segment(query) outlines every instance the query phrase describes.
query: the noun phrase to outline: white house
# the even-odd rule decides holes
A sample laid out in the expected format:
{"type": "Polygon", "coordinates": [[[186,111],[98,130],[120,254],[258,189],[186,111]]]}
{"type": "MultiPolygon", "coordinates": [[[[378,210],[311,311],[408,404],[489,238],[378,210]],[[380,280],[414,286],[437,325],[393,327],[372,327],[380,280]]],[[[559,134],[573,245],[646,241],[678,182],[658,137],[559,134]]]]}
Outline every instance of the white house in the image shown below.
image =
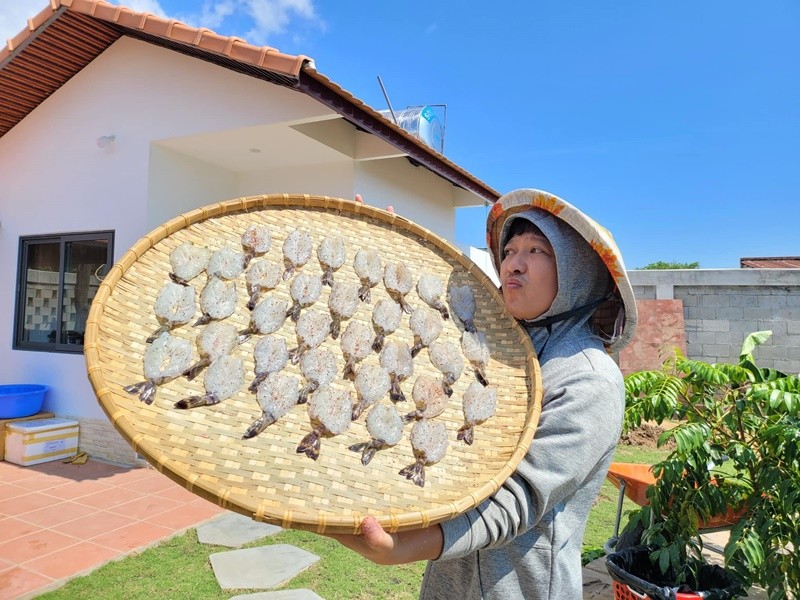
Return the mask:
{"type": "Polygon", "coordinates": [[[454,240],[455,208],[496,200],[499,193],[369,107],[315,69],[309,57],[284,55],[272,48],[252,46],[241,40],[96,0],[53,0],[0,50],[0,280],[7,282],[0,291],[0,383],[43,383],[50,386],[44,409],[81,421],[81,447],[94,456],[129,464],[136,458],[105,418],[88,382],[82,349],[86,314],[100,278],[138,238],[170,218],[196,207],[242,196],[273,193],[307,193],[351,198],[357,192],[374,205],[392,204],[398,212],[447,239],[454,240]]]}

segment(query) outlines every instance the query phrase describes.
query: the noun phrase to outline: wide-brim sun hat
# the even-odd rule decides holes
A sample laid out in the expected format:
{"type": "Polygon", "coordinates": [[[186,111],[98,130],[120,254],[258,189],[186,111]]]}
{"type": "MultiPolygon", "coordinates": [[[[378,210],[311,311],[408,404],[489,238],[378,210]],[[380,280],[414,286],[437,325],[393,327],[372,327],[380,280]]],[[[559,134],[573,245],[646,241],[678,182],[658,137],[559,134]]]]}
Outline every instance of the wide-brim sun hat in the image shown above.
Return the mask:
{"type": "Polygon", "coordinates": [[[571,204],[552,194],[534,189],[519,189],[501,196],[493,206],[487,218],[487,242],[495,269],[499,275],[501,258],[500,246],[507,219],[532,208],[540,209],[565,222],[581,235],[599,256],[606,267],[615,285],[611,298],[602,304],[595,310],[592,320],[593,329],[603,340],[608,352],[617,352],[626,346],[634,336],[637,322],[637,311],[634,293],[626,271],[621,253],[610,232],[571,204]]]}

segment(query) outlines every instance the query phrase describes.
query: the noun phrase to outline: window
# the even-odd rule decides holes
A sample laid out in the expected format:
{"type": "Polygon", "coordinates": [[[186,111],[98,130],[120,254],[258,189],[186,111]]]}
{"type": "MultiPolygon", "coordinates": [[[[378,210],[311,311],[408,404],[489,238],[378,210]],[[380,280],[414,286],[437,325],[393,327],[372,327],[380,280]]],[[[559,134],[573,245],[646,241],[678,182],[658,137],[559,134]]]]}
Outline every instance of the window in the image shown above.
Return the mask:
{"type": "Polygon", "coordinates": [[[14,336],[14,349],[22,349],[78,353],[83,352],[83,342],[90,305],[104,276],[111,266],[113,257],[113,231],[21,237],[20,242],[14,336]]]}

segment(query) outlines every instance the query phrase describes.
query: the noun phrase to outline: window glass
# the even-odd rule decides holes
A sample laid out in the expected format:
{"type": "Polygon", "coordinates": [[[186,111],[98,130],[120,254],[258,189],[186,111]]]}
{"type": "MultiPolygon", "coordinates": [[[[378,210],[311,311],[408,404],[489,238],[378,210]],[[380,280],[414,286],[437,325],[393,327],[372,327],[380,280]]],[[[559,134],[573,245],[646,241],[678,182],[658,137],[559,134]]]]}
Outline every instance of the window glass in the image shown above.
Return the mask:
{"type": "Polygon", "coordinates": [[[20,238],[20,269],[15,338],[15,348],[71,352],[81,352],[91,303],[104,276],[111,264],[113,253],[113,232],[92,233],[20,238]]]}

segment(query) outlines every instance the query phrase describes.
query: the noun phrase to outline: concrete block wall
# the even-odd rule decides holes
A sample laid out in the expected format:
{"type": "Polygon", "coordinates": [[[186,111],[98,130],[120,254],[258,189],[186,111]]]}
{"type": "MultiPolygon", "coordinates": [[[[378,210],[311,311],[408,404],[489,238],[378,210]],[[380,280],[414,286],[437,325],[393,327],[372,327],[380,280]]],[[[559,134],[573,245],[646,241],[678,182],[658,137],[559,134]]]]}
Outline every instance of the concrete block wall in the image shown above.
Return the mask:
{"type": "Polygon", "coordinates": [[[737,362],[743,340],[751,331],[770,330],[774,333],[769,341],[757,349],[756,356],[760,365],[789,373],[800,373],[800,269],[743,269],[699,270],[628,271],[637,300],[681,300],[683,304],[687,355],[692,358],[709,362],[737,362]]]}

